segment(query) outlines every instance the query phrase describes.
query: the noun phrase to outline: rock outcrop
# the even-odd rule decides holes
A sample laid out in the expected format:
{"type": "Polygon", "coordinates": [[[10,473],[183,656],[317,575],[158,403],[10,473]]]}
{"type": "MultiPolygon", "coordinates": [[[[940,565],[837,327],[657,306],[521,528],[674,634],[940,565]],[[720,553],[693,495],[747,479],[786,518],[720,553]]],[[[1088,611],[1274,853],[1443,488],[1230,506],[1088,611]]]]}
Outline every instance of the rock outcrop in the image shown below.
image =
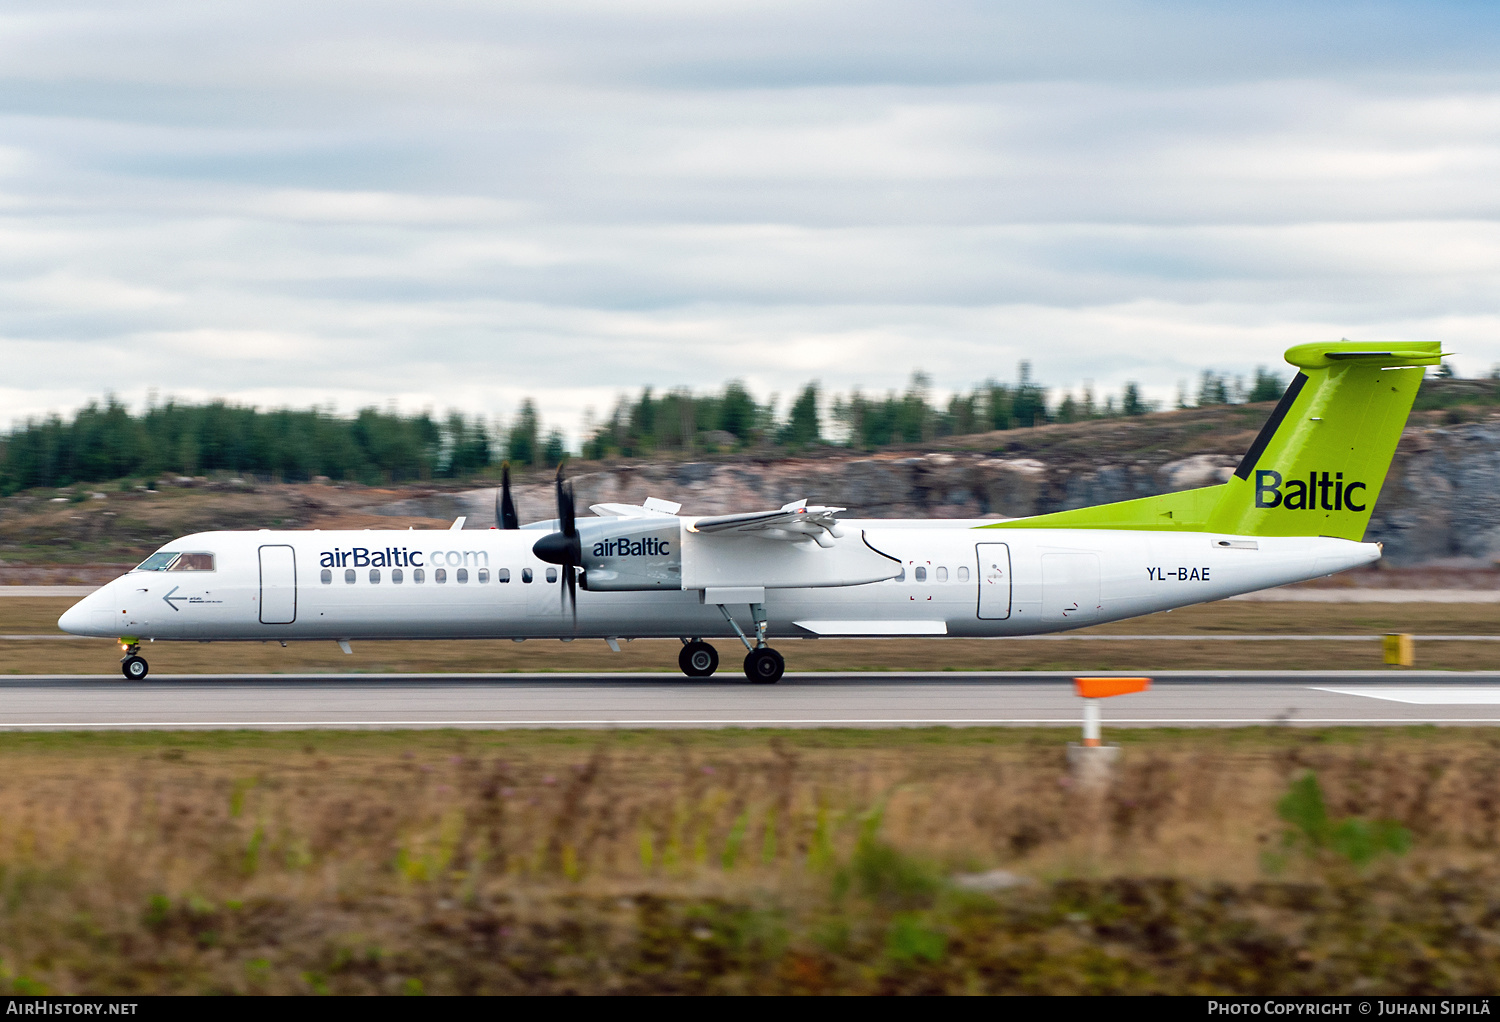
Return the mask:
{"type": "MultiPolygon", "coordinates": [[[[1101,423],[963,438],[968,446],[936,451],[880,453],[826,452],[814,457],[586,466],[572,477],[580,510],[599,502],[638,503],[649,495],[680,502],[686,514],[713,514],[774,507],[800,499],[850,508],[850,514],[868,518],[1017,517],[1129,499],[1222,482],[1231,475],[1254,429],[1194,429],[1190,418],[1172,444],[1153,434],[1149,447],[1110,435],[1087,442],[1086,426],[1101,434],[1101,423]],[[1197,444],[1196,454],[1182,449],[1197,444]]],[[[1415,426],[1405,433],[1366,538],[1386,544],[1386,563],[1395,566],[1428,563],[1488,563],[1500,558],[1500,419],[1447,427],[1415,426]]],[[[389,513],[442,517],[469,516],[469,529],[493,525],[493,488],[390,504],[389,513]]],[[[533,478],[516,486],[516,499],[523,522],[555,516],[551,482],[533,478]]]]}

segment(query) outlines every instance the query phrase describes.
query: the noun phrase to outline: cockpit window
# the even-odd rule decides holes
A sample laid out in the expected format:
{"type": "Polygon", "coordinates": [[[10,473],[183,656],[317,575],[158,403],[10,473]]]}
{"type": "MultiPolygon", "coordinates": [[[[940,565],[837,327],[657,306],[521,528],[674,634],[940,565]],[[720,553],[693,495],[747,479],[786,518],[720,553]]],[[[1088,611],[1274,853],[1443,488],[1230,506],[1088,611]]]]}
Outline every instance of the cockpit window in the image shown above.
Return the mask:
{"type": "Polygon", "coordinates": [[[152,555],[139,565],[136,570],[149,571],[166,571],[174,560],[179,556],[177,552],[159,552],[152,555]]]}
{"type": "Polygon", "coordinates": [[[173,571],[215,571],[214,554],[205,552],[189,552],[183,554],[166,570],[173,571]]]}

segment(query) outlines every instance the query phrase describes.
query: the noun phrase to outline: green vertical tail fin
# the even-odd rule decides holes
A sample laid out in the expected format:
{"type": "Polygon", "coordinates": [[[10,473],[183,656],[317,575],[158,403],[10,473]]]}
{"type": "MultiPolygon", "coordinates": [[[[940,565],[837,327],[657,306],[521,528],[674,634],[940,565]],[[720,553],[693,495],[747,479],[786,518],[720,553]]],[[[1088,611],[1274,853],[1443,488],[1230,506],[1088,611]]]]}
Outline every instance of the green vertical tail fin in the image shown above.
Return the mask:
{"type": "Polygon", "coordinates": [[[1223,491],[1206,523],[1208,531],[1248,535],[1281,536],[1318,535],[1361,541],[1426,369],[1441,362],[1438,342],[1415,342],[1387,348],[1346,342],[1294,346],[1284,357],[1300,371],[1223,491]]]}
{"type": "Polygon", "coordinates": [[[1267,536],[1326,536],[1361,541],[1426,368],[1441,363],[1438,342],[1413,342],[1387,347],[1345,341],[1300,345],[1286,351],[1285,358],[1300,370],[1232,477],[1224,484],[1140,499],[1001,522],[984,528],[1057,528],[1198,531],[1267,536]]]}

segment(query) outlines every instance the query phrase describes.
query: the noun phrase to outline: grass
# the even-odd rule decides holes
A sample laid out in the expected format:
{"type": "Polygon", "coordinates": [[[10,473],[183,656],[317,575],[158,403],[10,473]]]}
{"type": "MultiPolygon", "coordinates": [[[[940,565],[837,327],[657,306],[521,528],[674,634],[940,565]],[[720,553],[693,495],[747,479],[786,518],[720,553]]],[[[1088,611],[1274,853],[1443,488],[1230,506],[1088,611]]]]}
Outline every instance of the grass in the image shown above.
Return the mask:
{"type": "Polygon", "coordinates": [[[1121,774],[1107,791],[1078,788],[1065,766],[1063,733],[1039,730],[667,732],[172,733],[0,735],[0,986],[19,993],[938,992],[1486,992],[1499,965],[1500,734],[1480,729],[1368,729],[1124,733],[1121,774]],[[1368,820],[1406,831],[1412,850],[1371,855],[1363,867],[1324,844],[1290,845],[1287,805],[1312,775],[1328,829],[1368,820]],[[1013,886],[988,893],[966,890],[954,876],[1009,870],[1013,886]]]}
{"type": "MultiPolygon", "coordinates": [[[[856,640],[788,640],[772,637],[793,671],[846,670],[1126,670],[1131,671],[1290,668],[1310,669],[1379,668],[1383,659],[1379,642],[1090,642],[942,639],[856,640]]],[[[195,643],[150,643],[144,651],[157,673],[417,672],[676,671],[676,640],[642,640],[622,645],[622,653],[612,653],[600,640],[511,642],[500,640],[451,642],[355,642],[353,656],[345,656],[333,642],[201,644],[195,643]]],[[[1500,634],[1494,604],[1293,604],[1220,602],[1083,630],[1081,634],[1159,634],[1216,636],[1238,634],[1361,634],[1375,636],[1395,630],[1426,634],[1500,634]]],[[[120,653],[110,640],[0,641],[0,674],[66,673],[113,674],[120,653]]],[[[59,634],[56,618],[75,601],[69,599],[0,597],[0,634],[59,634]]],[[[1480,671],[1500,667],[1500,643],[1418,643],[1417,667],[1480,671]]],[[[721,668],[726,677],[737,671],[739,658],[733,640],[720,640],[721,668]]]]}

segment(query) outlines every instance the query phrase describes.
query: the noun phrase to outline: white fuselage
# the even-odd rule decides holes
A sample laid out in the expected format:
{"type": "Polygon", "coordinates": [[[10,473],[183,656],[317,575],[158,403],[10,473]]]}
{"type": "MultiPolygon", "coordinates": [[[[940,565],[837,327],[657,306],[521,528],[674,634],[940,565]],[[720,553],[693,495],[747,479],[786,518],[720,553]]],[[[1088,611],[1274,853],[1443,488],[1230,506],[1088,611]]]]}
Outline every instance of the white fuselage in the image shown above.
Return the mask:
{"type": "MultiPolygon", "coordinates": [[[[701,590],[578,593],[576,627],[562,600],[557,568],[534,557],[531,547],[544,532],[510,531],[207,532],[185,537],[162,549],[213,553],[213,570],[133,571],[97,590],[64,614],[59,625],[73,634],[185,641],[330,639],[732,637],[735,632],[701,590]]],[[[845,520],[841,524],[849,538],[893,559],[902,576],[868,584],[768,589],[763,599],[771,638],[822,635],[934,635],[996,637],[1054,632],[1165,610],[1326,575],[1377,560],[1379,545],[1316,537],[1275,538],[1113,530],[975,529],[972,522],[845,520]]],[[[743,628],[750,629],[750,611],[744,604],[728,607],[743,628]]]]}

